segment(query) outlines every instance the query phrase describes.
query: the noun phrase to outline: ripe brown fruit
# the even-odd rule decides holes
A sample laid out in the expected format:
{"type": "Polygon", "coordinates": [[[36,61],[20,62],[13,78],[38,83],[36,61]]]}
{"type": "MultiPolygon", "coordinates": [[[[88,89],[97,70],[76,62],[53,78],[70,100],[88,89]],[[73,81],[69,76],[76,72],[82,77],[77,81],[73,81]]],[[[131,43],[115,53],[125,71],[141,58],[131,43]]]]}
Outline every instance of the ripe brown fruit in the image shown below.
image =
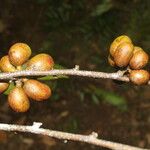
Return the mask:
{"type": "Polygon", "coordinates": [[[112,42],[112,43],[110,47],[110,51],[109,49],[111,56],[114,56],[114,54],[118,46],[122,43],[127,42],[132,43],[131,39],[127,36],[126,35],[122,35],[118,37],[112,42]]]}
{"type": "Polygon", "coordinates": [[[30,104],[29,100],[22,87],[16,87],[9,93],[8,98],[8,102],[10,106],[14,111],[19,112],[25,112],[30,108],[30,104]]]}
{"type": "Polygon", "coordinates": [[[51,95],[51,89],[47,85],[36,80],[30,79],[26,81],[25,82],[23,87],[25,92],[28,96],[29,97],[33,99],[33,100],[40,101],[48,99],[51,95]]]}
{"type": "Polygon", "coordinates": [[[129,78],[131,82],[137,85],[142,85],[148,83],[150,77],[149,76],[149,72],[145,70],[132,70],[129,75],[129,78]]]}
{"type": "Polygon", "coordinates": [[[147,65],[148,63],[149,58],[148,54],[138,47],[133,48],[135,49],[134,52],[133,57],[131,59],[129,64],[132,69],[141,69],[147,65]]]}
{"type": "Polygon", "coordinates": [[[11,63],[9,59],[8,55],[4,56],[3,56],[0,61],[0,68],[2,72],[15,72],[16,70],[16,69],[11,63]]]}
{"type": "Polygon", "coordinates": [[[47,54],[42,53],[40,54],[39,54],[30,59],[27,64],[27,68],[25,69],[30,70],[46,71],[51,70],[53,68],[54,64],[53,58],[49,55],[47,54]]]}
{"type": "Polygon", "coordinates": [[[139,51],[143,51],[144,50],[140,47],[136,46],[134,46],[134,49],[133,54],[134,54],[139,51]]]}
{"type": "Polygon", "coordinates": [[[12,45],[9,50],[9,55],[8,53],[11,63],[15,66],[20,66],[26,62],[29,58],[31,54],[31,50],[29,46],[27,44],[23,43],[17,43],[13,45],[12,45]]]}
{"type": "Polygon", "coordinates": [[[129,62],[133,55],[133,44],[128,42],[123,42],[125,43],[121,43],[117,48],[114,55],[114,60],[115,64],[119,67],[126,67],[129,63],[129,62]]]}
{"type": "Polygon", "coordinates": [[[110,54],[108,57],[108,62],[113,68],[115,65],[115,63],[112,57],[111,56],[110,54]]]}
{"type": "Polygon", "coordinates": [[[0,95],[2,93],[8,88],[9,84],[5,82],[0,82],[0,95]]]}

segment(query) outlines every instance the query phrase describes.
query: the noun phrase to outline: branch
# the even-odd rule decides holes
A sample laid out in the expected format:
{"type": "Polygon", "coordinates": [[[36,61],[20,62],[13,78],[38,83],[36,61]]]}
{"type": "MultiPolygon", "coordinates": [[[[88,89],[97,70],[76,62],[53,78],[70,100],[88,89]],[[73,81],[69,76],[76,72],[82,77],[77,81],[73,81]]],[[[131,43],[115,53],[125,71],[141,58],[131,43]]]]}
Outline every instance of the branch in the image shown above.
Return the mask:
{"type": "Polygon", "coordinates": [[[95,78],[98,78],[113,79],[121,81],[129,82],[129,78],[125,76],[123,76],[123,75],[125,71],[120,71],[113,73],[98,72],[94,71],[78,70],[79,68],[76,67],[72,69],[56,69],[48,71],[40,71],[26,70],[20,71],[9,73],[0,73],[0,80],[9,80],[19,77],[36,76],[43,76],[51,75],[53,76],[58,75],[62,75],[79,76],[95,78]]]}
{"type": "Polygon", "coordinates": [[[131,146],[123,144],[112,142],[96,138],[98,137],[98,134],[94,132],[91,133],[93,134],[88,135],[74,134],[58,131],[51,130],[47,129],[41,128],[42,123],[36,122],[34,122],[32,126],[18,125],[10,124],[6,124],[0,123],[0,130],[7,131],[14,131],[25,132],[37,134],[44,135],[55,138],[59,139],[64,140],[78,141],[87,143],[95,145],[102,147],[108,148],[114,150],[147,150],[149,149],[144,149],[131,146]]]}

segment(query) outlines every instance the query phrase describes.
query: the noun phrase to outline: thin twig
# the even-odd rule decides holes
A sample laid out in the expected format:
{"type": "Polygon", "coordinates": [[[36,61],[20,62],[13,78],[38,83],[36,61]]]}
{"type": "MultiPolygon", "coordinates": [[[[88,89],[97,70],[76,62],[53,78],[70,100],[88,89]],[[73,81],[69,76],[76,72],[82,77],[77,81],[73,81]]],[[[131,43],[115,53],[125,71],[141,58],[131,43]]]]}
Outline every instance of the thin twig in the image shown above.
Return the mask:
{"type": "Polygon", "coordinates": [[[42,123],[36,122],[34,122],[33,125],[29,126],[22,125],[6,124],[0,123],[0,130],[7,131],[15,131],[32,133],[37,134],[44,135],[55,138],[59,139],[64,140],[78,141],[87,143],[95,145],[102,147],[108,148],[114,150],[147,150],[149,149],[145,149],[131,146],[123,144],[113,142],[100,139],[98,139],[98,134],[95,132],[93,132],[89,135],[74,134],[58,131],[51,130],[47,129],[41,128],[42,123]]]}
{"type": "Polygon", "coordinates": [[[124,72],[125,71],[118,71],[114,73],[110,73],[100,72],[93,71],[79,70],[79,69],[77,66],[76,68],[70,69],[56,69],[48,71],[40,71],[26,70],[20,71],[9,73],[0,73],[0,80],[9,80],[14,79],[18,77],[36,76],[43,76],[51,75],[53,76],[58,75],[62,75],[79,76],[95,78],[98,78],[113,79],[121,81],[129,82],[129,78],[125,76],[123,76],[124,72]]]}

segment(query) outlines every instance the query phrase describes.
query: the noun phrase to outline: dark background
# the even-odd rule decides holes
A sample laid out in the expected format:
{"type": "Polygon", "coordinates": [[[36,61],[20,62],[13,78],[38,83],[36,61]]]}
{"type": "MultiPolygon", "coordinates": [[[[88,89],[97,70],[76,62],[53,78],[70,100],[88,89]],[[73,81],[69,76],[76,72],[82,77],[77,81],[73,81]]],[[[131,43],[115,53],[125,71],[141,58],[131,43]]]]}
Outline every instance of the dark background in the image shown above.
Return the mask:
{"type": "MultiPolygon", "coordinates": [[[[80,69],[109,72],[117,71],[108,65],[107,60],[109,46],[113,39],[120,35],[125,34],[131,37],[135,45],[141,46],[149,54],[150,42],[150,0],[58,0],[0,0],[0,56],[6,55],[11,45],[16,42],[26,42],[32,49],[32,56],[42,52],[50,54],[54,58],[55,63],[67,68],[72,68],[76,65],[80,65],[80,69]]],[[[100,138],[146,148],[150,148],[150,86],[142,86],[138,87],[128,83],[122,83],[110,80],[98,79],[93,79],[78,77],[71,77],[68,79],[60,79],[56,81],[49,81],[47,82],[51,87],[53,91],[52,97],[47,101],[39,103],[31,101],[31,107],[28,112],[22,114],[13,112],[9,107],[7,103],[7,95],[0,95],[0,122],[5,123],[26,124],[30,125],[35,121],[43,123],[43,127],[51,129],[64,131],[74,133],[89,134],[93,131],[98,132],[100,138]]],[[[33,149],[46,150],[71,150],[98,150],[98,147],[82,143],[60,141],[50,138],[38,135],[0,132],[0,149],[4,149],[35,150],[33,149]]]]}

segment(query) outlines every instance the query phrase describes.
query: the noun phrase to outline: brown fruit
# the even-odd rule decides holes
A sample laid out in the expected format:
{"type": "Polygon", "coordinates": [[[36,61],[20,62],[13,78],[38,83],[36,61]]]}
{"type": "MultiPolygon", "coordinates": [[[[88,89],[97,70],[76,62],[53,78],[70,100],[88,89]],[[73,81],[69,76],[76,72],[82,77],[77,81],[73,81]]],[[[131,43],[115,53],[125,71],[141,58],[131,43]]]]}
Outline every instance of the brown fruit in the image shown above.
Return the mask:
{"type": "Polygon", "coordinates": [[[34,100],[40,101],[48,99],[51,95],[51,89],[47,85],[40,82],[36,80],[30,79],[26,81],[25,82],[23,87],[25,91],[25,92],[28,96],[29,97],[33,99],[34,100]]]}
{"type": "Polygon", "coordinates": [[[25,112],[30,108],[30,104],[29,100],[22,87],[16,87],[9,93],[8,98],[8,102],[10,106],[14,111],[19,112],[25,112]]]}
{"type": "Polygon", "coordinates": [[[12,45],[9,50],[9,55],[8,53],[11,63],[15,66],[20,66],[26,62],[29,58],[31,54],[31,50],[29,46],[27,44],[23,43],[17,43],[13,45],[12,45]]]}
{"type": "Polygon", "coordinates": [[[144,50],[140,47],[136,46],[134,46],[134,49],[133,54],[134,54],[139,51],[143,51],[144,50]]]}
{"type": "Polygon", "coordinates": [[[110,47],[110,51],[109,49],[111,56],[114,56],[114,54],[117,48],[121,43],[126,42],[132,43],[131,39],[127,36],[126,35],[122,35],[118,37],[112,42],[112,43],[110,47]]]}
{"type": "Polygon", "coordinates": [[[30,70],[46,71],[51,70],[53,68],[54,64],[53,58],[49,55],[47,54],[42,53],[40,54],[39,54],[30,59],[27,64],[27,68],[25,69],[30,70]]]}
{"type": "Polygon", "coordinates": [[[149,76],[149,72],[145,70],[132,70],[129,75],[130,81],[135,84],[138,85],[140,85],[148,83],[150,77],[149,76]]]}
{"type": "Polygon", "coordinates": [[[141,69],[147,65],[149,60],[149,57],[147,53],[145,52],[144,51],[144,50],[137,48],[136,48],[134,52],[133,57],[131,59],[129,64],[132,69],[141,69]]]}
{"type": "Polygon", "coordinates": [[[129,63],[129,62],[133,55],[133,44],[126,42],[122,43],[117,47],[117,48],[114,55],[114,60],[115,64],[119,67],[126,67],[129,63]]]}
{"type": "Polygon", "coordinates": [[[0,95],[2,93],[8,88],[9,84],[5,82],[0,82],[0,95]]]}
{"type": "Polygon", "coordinates": [[[110,54],[108,57],[108,62],[113,68],[115,65],[115,63],[112,57],[111,56],[110,54]]]}
{"type": "Polygon", "coordinates": [[[8,55],[4,56],[3,56],[0,61],[0,68],[2,72],[15,72],[16,70],[16,69],[10,62],[8,55]]]}

